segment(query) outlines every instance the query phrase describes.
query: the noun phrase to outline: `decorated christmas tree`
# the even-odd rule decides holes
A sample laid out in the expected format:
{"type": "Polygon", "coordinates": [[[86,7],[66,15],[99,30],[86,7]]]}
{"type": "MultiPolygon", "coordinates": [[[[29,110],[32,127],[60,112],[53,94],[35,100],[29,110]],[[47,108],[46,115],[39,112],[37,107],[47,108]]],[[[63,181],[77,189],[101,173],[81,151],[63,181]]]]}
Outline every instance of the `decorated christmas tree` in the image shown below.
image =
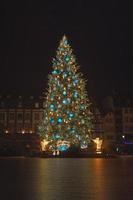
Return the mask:
{"type": "Polygon", "coordinates": [[[72,50],[65,35],[61,40],[59,46],[57,50],[57,54],[55,59],[53,59],[53,69],[51,75],[49,75],[48,85],[48,89],[46,94],[46,98],[44,102],[44,116],[39,126],[39,133],[41,137],[52,151],[64,151],[68,148],[73,144],[79,145],[82,148],[86,148],[90,141],[91,137],[90,132],[91,134],[91,117],[92,115],[90,111],[90,102],[88,98],[87,93],[85,89],[85,79],[84,81],[83,76],[79,71],[79,67],[76,62],[75,56],[73,55],[72,50]]]}

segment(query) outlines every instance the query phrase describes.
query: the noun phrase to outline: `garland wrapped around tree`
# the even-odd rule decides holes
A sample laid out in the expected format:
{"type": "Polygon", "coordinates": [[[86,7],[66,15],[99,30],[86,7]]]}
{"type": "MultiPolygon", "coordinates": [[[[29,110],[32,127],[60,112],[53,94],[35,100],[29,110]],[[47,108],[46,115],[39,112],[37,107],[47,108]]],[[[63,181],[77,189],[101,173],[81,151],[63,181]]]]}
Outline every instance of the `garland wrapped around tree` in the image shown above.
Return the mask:
{"type": "Polygon", "coordinates": [[[39,133],[42,139],[48,144],[48,148],[54,151],[64,151],[68,149],[72,144],[80,145],[81,148],[86,148],[90,142],[91,136],[91,129],[92,125],[91,122],[92,114],[90,111],[90,102],[88,98],[87,93],[85,89],[85,79],[84,81],[83,76],[79,71],[79,67],[76,62],[75,56],[73,55],[72,50],[65,35],[61,40],[59,46],[57,50],[57,54],[55,59],[53,59],[53,71],[49,76],[48,85],[48,89],[46,94],[46,98],[44,104],[44,116],[39,126],[39,133]]]}

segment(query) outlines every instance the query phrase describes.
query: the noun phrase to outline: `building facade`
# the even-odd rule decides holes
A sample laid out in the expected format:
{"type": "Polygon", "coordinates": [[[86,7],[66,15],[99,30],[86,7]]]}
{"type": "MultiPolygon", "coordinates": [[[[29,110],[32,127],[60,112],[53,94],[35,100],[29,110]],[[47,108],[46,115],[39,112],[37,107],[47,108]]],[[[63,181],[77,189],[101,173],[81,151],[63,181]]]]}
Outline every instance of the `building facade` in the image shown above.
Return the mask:
{"type": "MultiPolygon", "coordinates": [[[[103,149],[106,151],[114,151],[115,146],[117,148],[118,143],[118,148],[122,145],[128,145],[133,146],[133,101],[123,101],[119,102],[118,99],[114,101],[114,106],[111,106],[111,110],[107,111],[103,115],[96,105],[92,105],[91,112],[93,113],[92,126],[92,139],[99,138],[103,140],[103,149]]],[[[32,96],[28,97],[22,97],[20,96],[16,98],[9,96],[3,97],[5,96],[0,96],[0,134],[9,135],[17,134],[19,135],[36,134],[38,127],[39,123],[43,117],[44,107],[43,103],[44,101],[43,97],[36,98],[32,96]]]]}
{"type": "Polygon", "coordinates": [[[43,115],[43,105],[42,98],[36,100],[33,96],[25,99],[23,97],[19,96],[18,98],[6,97],[2,98],[1,96],[0,101],[0,132],[5,134],[22,133],[22,134],[29,133],[33,134],[37,132],[37,128],[40,120],[42,119],[43,115]]]}

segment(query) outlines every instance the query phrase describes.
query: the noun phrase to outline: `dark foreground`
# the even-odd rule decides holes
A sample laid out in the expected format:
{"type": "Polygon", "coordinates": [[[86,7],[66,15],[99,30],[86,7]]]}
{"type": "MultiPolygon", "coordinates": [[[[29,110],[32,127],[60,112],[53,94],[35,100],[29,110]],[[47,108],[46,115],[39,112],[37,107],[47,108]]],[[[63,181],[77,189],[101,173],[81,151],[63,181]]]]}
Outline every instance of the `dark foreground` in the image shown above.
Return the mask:
{"type": "Polygon", "coordinates": [[[69,200],[133,200],[133,157],[123,157],[116,159],[112,158],[108,159],[98,158],[91,159],[87,158],[67,158],[69,159],[61,158],[63,159],[57,158],[50,159],[44,158],[30,158],[18,157],[4,158],[0,158],[0,199],[3,200],[69,200]]]}

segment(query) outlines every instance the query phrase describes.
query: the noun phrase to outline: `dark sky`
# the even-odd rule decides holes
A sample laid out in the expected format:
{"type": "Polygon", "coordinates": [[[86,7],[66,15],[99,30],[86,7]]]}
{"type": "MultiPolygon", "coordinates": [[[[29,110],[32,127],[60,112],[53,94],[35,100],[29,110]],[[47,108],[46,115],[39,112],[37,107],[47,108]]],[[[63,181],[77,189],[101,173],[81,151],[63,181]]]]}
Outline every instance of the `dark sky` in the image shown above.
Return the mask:
{"type": "Polygon", "coordinates": [[[75,0],[67,1],[53,0],[34,1],[30,0],[24,1],[17,1],[5,0],[0,6],[1,11],[0,24],[0,94],[6,94],[29,95],[33,94],[37,95],[41,95],[42,91],[46,88],[47,76],[51,71],[52,59],[55,55],[60,40],[65,33],[67,36],[77,58],[78,63],[81,67],[80,69],[84,76],[88,81],[87,86],[89,95],[100,98],[106,95],[112,94],[113,90],[124,93],[133,93],[133,58],[132,54],[133,42],[133,18],[132,5],[127,2],[129,1],[119,1],[115,0],[109,1],[103,1],[75,0]]]}

